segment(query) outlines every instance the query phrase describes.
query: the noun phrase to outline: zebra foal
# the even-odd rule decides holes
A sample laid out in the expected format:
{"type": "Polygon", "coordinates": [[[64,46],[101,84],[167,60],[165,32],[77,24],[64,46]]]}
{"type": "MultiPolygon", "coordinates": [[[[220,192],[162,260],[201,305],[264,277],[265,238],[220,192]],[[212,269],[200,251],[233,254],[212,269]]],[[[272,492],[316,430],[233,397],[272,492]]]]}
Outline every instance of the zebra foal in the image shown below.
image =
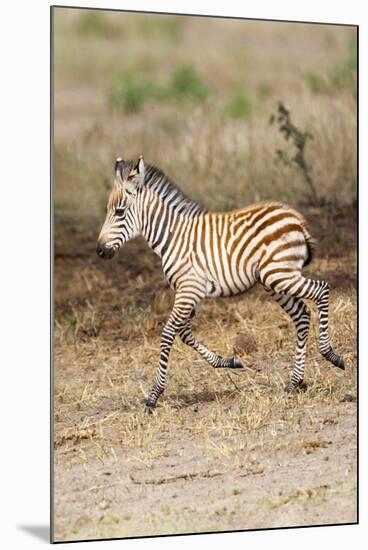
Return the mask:
{"type": "Polygon", "coordinates": [[[209,350],[192,335],[191,320],[200,301],[208,297],[231,296],[245,292],[258,281],[289,315],[295,324],[297,341],[294,367],[286,391],[291,392],[302,382],[310,320],[310,312],[303,299],[308,299],[316,303],[319,315],[319,346],[321,354],[335,366],[344,369],[344,359],[334,352],[329,339],[328,320],[329,286],[327,282],[306,278],[301,273],[303,267],[311,261],[315,244],[303,215],[287,205],[277,202],[263,202],[230,212],[210,212],[185,196],[160,169],[148,164],[141,157],[136,161],[117,159],[113,188],[108,201],[106,218],[98,238],[96,252],[100,258],[112,258],[124,243],[141,234],[153,250],[161,257],[164,274],[170,286],[176,292],[174,306],[162,332],[158,372],[145,407],[149,412],[153,410],[165,387],[169,353],[176,335],[186,344],[192,347],[214,367],[243,368],[241,361],[237,357],[224,358],[209,350]]]}

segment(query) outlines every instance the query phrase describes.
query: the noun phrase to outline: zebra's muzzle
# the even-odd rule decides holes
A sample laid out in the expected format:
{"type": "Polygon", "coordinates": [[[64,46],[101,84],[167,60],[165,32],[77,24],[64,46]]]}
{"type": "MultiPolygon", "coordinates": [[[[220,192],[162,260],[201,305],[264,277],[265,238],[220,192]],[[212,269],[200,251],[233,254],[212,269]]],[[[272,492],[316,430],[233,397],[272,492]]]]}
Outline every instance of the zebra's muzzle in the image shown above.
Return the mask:
{"type": "Polygon", "coordinates": [[[97,255],[101,258],[104,259],[110,259],[114,256],[115,252],[114,248],[110,247],[100,246],[102,245],[97,244],[96,251],[97,255]]]}

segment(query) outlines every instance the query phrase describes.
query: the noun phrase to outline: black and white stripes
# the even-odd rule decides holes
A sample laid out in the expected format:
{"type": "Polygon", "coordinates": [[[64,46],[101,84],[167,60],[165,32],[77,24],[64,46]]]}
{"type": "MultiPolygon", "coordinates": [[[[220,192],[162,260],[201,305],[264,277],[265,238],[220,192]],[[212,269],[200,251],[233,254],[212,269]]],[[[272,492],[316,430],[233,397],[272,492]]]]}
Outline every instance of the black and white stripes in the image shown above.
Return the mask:
{"type": "Polygon", "coordinates": [[[303,300],[307,299],[316,303],[319,313],[321,354],[339,368],[344,368],[343,359],[332,350],[328,332],[328,309],[329,287],[327,282],[305,278],[301,273],[302,268],[311,261],[315,245],[304,219],[300,213],[283,203],[265,202],[231,212],[210,212],[185,196],[158,168],[144,163],[142,156],[138,161],[125,161],[118,159],[115,166],[115,182],[108,204],[107,216],[98,240],[97,252],[100,257],[111,258],[124,243],[141,234],[150,246],[161,258],[164,273],[170,285],[176,292],[174,306],[162,333],[159,366],[153,387],[147,402],[148,409],[152,411],[165,387],[169,354],[176,335],[200,354],[214,367],[240,368],[242,364],[238,358],[224,358],[210,351],[192,335],[191,321],[198,303],[205,298],[240,294],[259,282],[290,316],[296,326],[297,344],[294,368],[287,389],[290,393],[303,379],[305,358],[310,318],[310,313],[303,300]]]}

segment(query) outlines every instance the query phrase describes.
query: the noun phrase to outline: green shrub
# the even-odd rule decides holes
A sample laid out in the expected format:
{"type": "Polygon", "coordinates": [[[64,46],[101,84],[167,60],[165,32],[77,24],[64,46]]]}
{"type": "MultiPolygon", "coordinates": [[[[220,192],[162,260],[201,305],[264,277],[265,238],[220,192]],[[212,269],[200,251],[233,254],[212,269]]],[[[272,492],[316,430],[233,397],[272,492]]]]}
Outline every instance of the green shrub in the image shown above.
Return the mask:
{"type": "Polygon", "coordinates": [[[110,94],[110,103],[113,108],[121,108],[131,112],[136,111],[143,107],[147,100],[159,97],[160,95],[160,89],[153,79],[145,77],[143,78],[124,73],[118,76],[113,83],[110,94]]]}
{"type": "Polygon", "coordinates": [[[225,107],[225,115],[231,118],[235,119],[244,118],[248,118],[252,114],[253,108],[252,104],[249,98],[242,92],[237,92],[230,100],[225,107]]]}
{"type": "Polygon", "coordinates": [[[175,70],[166,92],[165,96],[169,98],[184,100],[204,100],[208,94],[208,89],[194,68],[190,65],[184,65],[179,67],[175,70]]]}
{"type": "Polygon", "coordinates": [[[316,93],[327,93],[333,90],[339,90],[349,88],[355,92],[356,90],[357,53],[357,46],[355,38],[349,45],[349,51],[346,60],[333,68],[325,78],[315,73],[310,73],[306,75],[307,82],[311,90],[316,93]]]}
{"type": "Polygon", "coordinates": [[[318,74],[314,73],[311,72],[306,75],[306,80],[309,87],[312,92],[317,93],[322,93],[327,91],[328,85],[325,79],[324,79],[320,76],[318,74]]]}
{"type": "Polygon", "coordinates": [[[196,101],[205,99],[208,94],[208,89],[191,66],[182,66],[175,70],[167,87],[162,86],[151,78],[137,76],[131,71],[126,72],[117,76],[112,85],[109,98],[111,106],[115,108],[121,108],[131,112],[139,110],[149,100],[153,99],[158,101],[173,100],[183,100],[196,101]]]}
{"type": "Polygon", "coordinates": [[[343,64],[336,66],[331,76],[331,82],[333,86],[337,89],[341,89],[345,87],[351,87],[356,91],[356,83],[357,61],[357,46],[356,39],[353,39],[349,45],[349,51],[348,56],[346,60],[343,64]]]}

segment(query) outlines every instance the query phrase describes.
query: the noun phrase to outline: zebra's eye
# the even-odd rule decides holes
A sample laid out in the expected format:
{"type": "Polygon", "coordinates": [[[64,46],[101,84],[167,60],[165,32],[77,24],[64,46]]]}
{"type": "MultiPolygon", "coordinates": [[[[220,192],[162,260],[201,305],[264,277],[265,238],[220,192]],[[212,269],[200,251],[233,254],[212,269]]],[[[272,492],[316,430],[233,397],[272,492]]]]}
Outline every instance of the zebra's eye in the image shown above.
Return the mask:
{"type": "Polygon", "coordinates": [[[122,217],[124,214],[125,209],[123,208],[116,208],[115,211],[115,215],[119,217],[122,217]]]}

